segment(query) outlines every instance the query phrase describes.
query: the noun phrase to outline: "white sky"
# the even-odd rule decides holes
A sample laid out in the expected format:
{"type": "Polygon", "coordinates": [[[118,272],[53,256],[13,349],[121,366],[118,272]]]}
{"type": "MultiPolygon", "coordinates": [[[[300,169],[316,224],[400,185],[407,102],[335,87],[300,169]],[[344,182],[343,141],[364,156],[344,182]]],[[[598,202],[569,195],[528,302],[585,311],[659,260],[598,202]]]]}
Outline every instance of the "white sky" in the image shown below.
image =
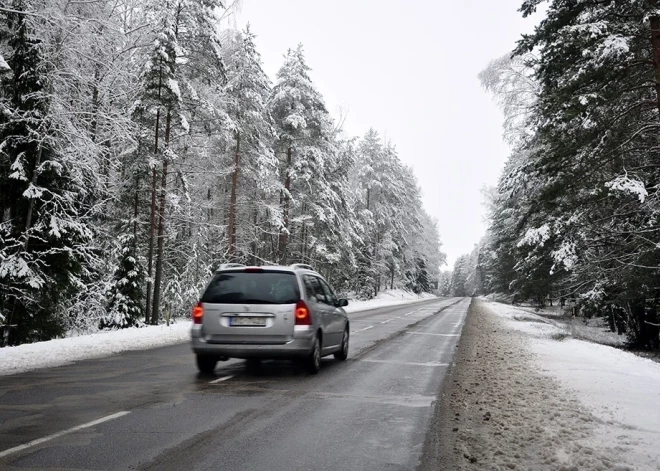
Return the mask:
{"type": "Polygon", "coordinates": [[[458,256],[471,251],[484,233],[486,226],[481,191],[484,185],[494,185],[509,151],[501,138],[502,117],[489,95],[481,88],[477,75],[492,60],[510,51],[522,32],[532,32],[536,19],[523,19],[518,11],[521,0],[243,0],[238,26],[249,23],[257,38],[257,47],[263,58],[265,71],[274,79],[287,49],[300,43],[304,45],[311,76],[336,119],[343,111],[348,113],[344,128],[348,135],[362,136],[371,126],[396,145],[401,160],[413,167],[423,192],[425,209],[439,221],[439,230],[450,268],[458,256]]]}

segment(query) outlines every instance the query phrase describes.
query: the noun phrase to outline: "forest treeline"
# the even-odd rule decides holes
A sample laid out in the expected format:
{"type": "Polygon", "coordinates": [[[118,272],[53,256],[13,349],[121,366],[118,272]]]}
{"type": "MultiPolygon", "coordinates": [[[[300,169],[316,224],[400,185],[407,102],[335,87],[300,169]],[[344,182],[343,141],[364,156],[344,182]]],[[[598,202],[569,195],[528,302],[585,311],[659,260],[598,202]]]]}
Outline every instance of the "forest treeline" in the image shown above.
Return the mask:
{"type": "Polygon", "coordinates": [[[480,76],[483,84],[494,96],[505,114],[504,134],[513,149],[496,188],[487,195],[490,217],[489,232],[472,254],[461,257],[454,268],[455,287],[470,294],[501,293],[514,302],[532,302],[541,307],[551,299],[572,303],[581,315],[607,317],[612,330],[627,334],[632,346],[648,349],[660,349],[660,11],[656,1],[644,0],[551,0],[526,0],[520,11],[527,17],[543,2],[546,15],[532,34],[523,36],[513,53],[493,62],[480,76]]]}
{"type": "Polygon", "coordinates": [[[436,222],[423,209],[416,177],[398,156],[396,148],[372,130],[360,138],[347,137],[328,111],[322,96],[312,82],[302,46],[289,49],[274,80],[265,75],[252,31],[219,27],[229,9],[218,0],[100,0],[91,2],[11,0],[0,5],[0,316],[4,345],[50,339],[74,330],[158,323],[169,316],[186,316],[209,277],[222,262],[239,262],[252,265],[312,263],[340,292],[367,299],[390,287],[426,292],[444,260],[436,222]]]}

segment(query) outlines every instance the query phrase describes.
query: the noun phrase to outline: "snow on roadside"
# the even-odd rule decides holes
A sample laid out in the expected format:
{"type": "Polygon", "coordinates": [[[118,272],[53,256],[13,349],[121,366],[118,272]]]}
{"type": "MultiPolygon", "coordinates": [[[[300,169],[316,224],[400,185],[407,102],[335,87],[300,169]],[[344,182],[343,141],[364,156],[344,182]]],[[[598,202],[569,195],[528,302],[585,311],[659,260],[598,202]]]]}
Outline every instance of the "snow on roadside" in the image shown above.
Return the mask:
{"type": "Polygon", "coordinates": [[[575,339],[565,339],[567,328],[522,309],[498,303],[484,303],[487,307],[505,321],[508,326],[528,335],[528,346],[534,355],[534,361],[540,372],[555,379],[581,402],[592,417],[593,433],[588,445],[611,455],[615,464],[619,456],[636,469],[660,470],[660,368],[660,364],[615,348],[575,339]]]}
{"type": "Polygon", "coordinates": [[[168,326],[162,325],[99,332],[92,334],[21,345],[20,346],[0,348],[0,375],[14,374],[40,368],[55,367],[83,360],[104,357],[124,351],[150,349],[183,342],[189,339],[190,335],[191,322],[185,321],[168,326]]]}
{"type": "MultiPolygon", "coordinates": [[[[0,376],[19,373],[35,369],[60,366],[83,360],[104,357],[125,351],[150,349],[189,341],[191,321],[180,321],[168,327],[164,325],[108,331],[11,347],[0,348],[0,376]]],[[[428,294],[420,295],[400,290],[384,291],[377,298],[367,301],[352,301],[346,309],[347,312],[358,312],[378,308],[427,300],[436,297],[428,294]]]]}
{"type": "Polygon", "coordinates": [[[388,290],[380,293],[376,298],[365,301],[350,301],[348,306],[344,309],[347,313],[358,312],[385,307],[394,306],[404,304],[409,304],[436,298],[434,295],[427,293],[423,293],[420,295],[407,291],[401,290],[388,290]]]}
{"type": "MultiPolygon", "coordinates": [[[[500,315],[509,318],[515,317],[515,320],[523,320],[531,322],[544,322],[559,328],[561,330],[555,332],[558,336],[562,335],[606,345],[621,347],[625,345],[627,340],[625,335],[620,335],[610,330],[605,318],[601,317],[594,317],[589,319],[567,316],[562,308],[558,306],[544,308],[539,310],[530,306],[511,306],[507,304],[499,304],[501,307],[500,315]],[[514,308],[508,312],[507,308],[514,308]]],[[[498,306],[496,302],[493,306],[498,306]]],[[[531,333],[535,333],[533,329],[531,333]]]]}

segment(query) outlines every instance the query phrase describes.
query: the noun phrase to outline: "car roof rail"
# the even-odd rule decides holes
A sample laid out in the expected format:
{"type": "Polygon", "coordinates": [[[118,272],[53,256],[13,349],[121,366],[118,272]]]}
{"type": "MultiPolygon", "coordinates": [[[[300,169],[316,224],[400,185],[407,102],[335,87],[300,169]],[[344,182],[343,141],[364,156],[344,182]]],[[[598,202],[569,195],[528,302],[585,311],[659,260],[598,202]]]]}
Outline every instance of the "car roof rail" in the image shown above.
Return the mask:
{"type": "Polygon", "coordinates": [[[312,271],[316,271],[311,265],[302,263],[296,263],[291,265],[290,264],[290,268],[297,269],[306,269],[312,271]]]}
{"type": "Polygon", "coordinates": [[[245,267],[245,265],[237,263],[223,263],[225,264],[221,264],[216,271],[219,271],[234,268],[240,268],[245,267]]]}

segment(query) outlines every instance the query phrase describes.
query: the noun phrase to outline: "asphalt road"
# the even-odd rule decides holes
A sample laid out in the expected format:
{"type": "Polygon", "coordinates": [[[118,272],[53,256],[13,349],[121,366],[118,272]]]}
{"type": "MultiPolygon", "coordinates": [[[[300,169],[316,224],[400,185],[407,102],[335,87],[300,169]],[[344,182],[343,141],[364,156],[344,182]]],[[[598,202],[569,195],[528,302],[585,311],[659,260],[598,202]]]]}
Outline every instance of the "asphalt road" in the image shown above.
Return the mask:
{"type": "Polygon", "coordinates": [[[198,375],[188,343],[140,352],[130,352],[102,359],[0,378],[0,470],[48,469],[53,470],[272,470],[411,470],[418,467],[439,390],[453,356],[471,300],[455,298],[349,314],[352,332],[349,361],[343,363],[327,357],[318,376],[310,376],[301,368],[287,362],[265,362],[256,370],[248,369],[240,359],[218,364],[214,377],[198,375]]]}

